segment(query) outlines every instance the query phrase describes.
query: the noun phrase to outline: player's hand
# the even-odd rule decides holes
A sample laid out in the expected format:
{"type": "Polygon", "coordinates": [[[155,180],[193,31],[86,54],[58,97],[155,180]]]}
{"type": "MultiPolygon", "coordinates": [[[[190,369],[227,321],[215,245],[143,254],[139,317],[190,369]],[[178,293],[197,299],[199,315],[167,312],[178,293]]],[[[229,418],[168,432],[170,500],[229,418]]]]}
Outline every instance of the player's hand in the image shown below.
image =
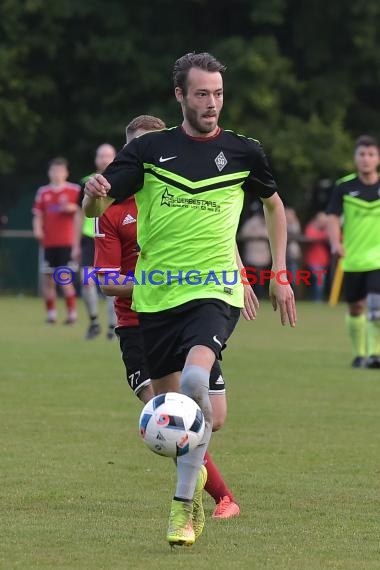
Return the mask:
{"type": "Polygon", "coordinates": [[[274,311],[278,308],[280,309],[280,315],[281,323],[284,327],[288,320],[291,327],[295,327],[297,318],[294,294],[290,284],[281,284],[275,279],[271,279],[269,287],[269,295],[274,311]]]}
{"type": "Polygon", "coordinates": [[[345,251],[342,243],[340,241],[339,243],[333,244],[331,247],[331,252],[333,255],[337,255],[340,257],[344,257],[345,253],[345,251]]]}
{"type": "Polygon", "coordinates": [[[111,186],[105,177],[98,173],[90,177],[90,179],[86,182],[84,190],[86,195],[90,197],[106,197],[108,192],[111,188],[111,186]]]}
{"type": "Polygon", "coordinates": [[[256,319],[257,311],[259,308],[259,302],[257,298],[250,285],[244,285],[244,307],[241,311],[242,316],[248,321],[256,319]]]}

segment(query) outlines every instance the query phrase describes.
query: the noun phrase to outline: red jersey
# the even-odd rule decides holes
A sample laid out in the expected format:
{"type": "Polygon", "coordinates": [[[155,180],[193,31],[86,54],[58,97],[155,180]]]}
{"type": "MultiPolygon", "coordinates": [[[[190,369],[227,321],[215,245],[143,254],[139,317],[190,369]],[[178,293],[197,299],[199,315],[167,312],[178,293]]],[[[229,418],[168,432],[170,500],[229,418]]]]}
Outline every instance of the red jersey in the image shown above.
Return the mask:
{"type": "Polygon", "coordinates": [[[80,190],[80,186],[66,181],[61,187],[54,187],[50,185],[43,186],[38,189],[32,211],[35,214],[41,211],[43,218],[43,225],[44,237],[42,245],[46,248],[51,247],[72,247],[74,239],[74,220],[75,212],[66,213],[62,211],[62,205],[70,203],[77,205],[80,190]]]}
{"type": "MultiPolygon", "coordinates": [[[[134,198],[130,197],[124,201],[110,206],[97,221],[95,235],[95,255],[94,266],[99,269],[98,273],[104,273],[115,271],[123,275],[127,275],[134,272],[139,250],[137,243],[137,209],[134,198]]],[[[115,311],[117,318],[118,326],[136,327],[139,323],[137,313],[131,309],[132,298],[115,297],[115,311]]]]}

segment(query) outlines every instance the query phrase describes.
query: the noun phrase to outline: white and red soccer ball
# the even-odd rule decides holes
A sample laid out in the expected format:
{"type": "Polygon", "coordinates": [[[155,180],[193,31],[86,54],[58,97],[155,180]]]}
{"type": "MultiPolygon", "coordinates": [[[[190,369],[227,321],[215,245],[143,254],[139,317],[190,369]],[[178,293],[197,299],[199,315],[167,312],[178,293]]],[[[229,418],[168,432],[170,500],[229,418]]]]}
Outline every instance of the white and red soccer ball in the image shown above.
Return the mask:
{"type": "Polygon", "coordinates": [[[205,425],[203,413],[195,401],[183,394],[172,392],[155,396],[145,405],[141,413],[139,421],[140,433],[146,444],[153,452],[163,456],[174,457],[184,455],[199,445],[204,433],[205,425]]]}

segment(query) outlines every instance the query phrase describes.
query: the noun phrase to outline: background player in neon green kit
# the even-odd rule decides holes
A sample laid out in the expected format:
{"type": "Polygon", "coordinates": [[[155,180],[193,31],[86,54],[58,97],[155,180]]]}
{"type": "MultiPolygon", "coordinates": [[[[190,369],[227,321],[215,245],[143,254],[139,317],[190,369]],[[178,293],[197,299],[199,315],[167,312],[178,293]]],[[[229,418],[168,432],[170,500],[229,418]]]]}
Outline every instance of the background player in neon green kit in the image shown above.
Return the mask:
{"type": "Polygon", "coordinates": [[[354,353],[353,368],[380,368],[380,184],[378,170],[379,162],[379,147],[375,139],[369,136],[361,136],[356,140],[354,159],[358,174],[352,174],[341,179],[336,184],[328,209],[328,229],[332,252],[343,257],[344,283],[345,298],[348,304],[348,311],[346,322],[354,353]],[[343,213],[343,242],[341,242],[341,217],[343,213]],[[364,315],[367,303],[368,316],[364,315]]]}
{"type": "MultiPolygon", "coordinates": [[[[203,530],[204,518],[201,496],[202,487],[197,482],[212,430],[212,413],[208,394],[209,372],[227,337],[226,331],[231,305],[243,308],[243,286],[239,279],[233,281],[237,271],[235,248],[236,232],[245,191],[262,198],[267,221],[275,273],[286,269],[286,222],[284,209],[262,148],[258,142],[220,128],[217,121],[223,105],[223,65],[208,53],[185,55],[174,64],[175,97],[182,108],[183,120],[182,126],[141,136],[122,149],[103,175],[97,174],[86,183],[85,215],[98,216],[114,201],[121,201],[135,193],[138,207],[138,240],[141,250],[136,269],[137,282],[142,283],[142,276],[156,270],[164,273],[164,282],[157,287],[151,283],[134,287],[134,308],[138,311],[146,352],[147,362],[156,394],[169,391],[177,386],[179,373],[181,390],[199,404],[205,417],[206,428],[202,442],[195,450],[177,459],[177,485],[170,512],[167,539],[170,545],[191,545],[203,530]],[[216,279],[200,286],[194,285],[183,277],[190,271],[199,271],[204,278],[212,270],[216,279]]],[[[281,323],[295,325],[296,315],[294,296],[290,285],[280,285],[274,278],[270,284],[270,295],[274,308],[280,307],[281,323]]]]}
{"type": "MultiPolygon", "coordinates": [[[[98,307],[98,293],[96,285],[94,281],[90,279],[84,279],[84,268],[87,268],[89,273],[93,269],[94,259],[94,220],[83,215],[81,207],[77,214],[76,225],[76,241],[73,250],[73,255],[81,265],[81,282],[82,286],[81,291],[90,322],[85,337],[88,341],[100,335],[101,329],[99,322],[98,307]]],[[[116,151],[114,147],[107,143],[103,143],[96,149],[95,160],[96,172],[102,172],[115,157],[116,151]]],[[[108,327],[107,334],[107,338],[111,340],[115,338],[114,329],[116,325],[116,318],[113,303],[113,298],[107,296],[106,300],[107,308],[107,321],[108,327]]],[[[81,179],[81,186],[83,187],[92,174],[81,179]]],[[[80,207],[83,199],[83,190],[80,197],[80,207]]]]}

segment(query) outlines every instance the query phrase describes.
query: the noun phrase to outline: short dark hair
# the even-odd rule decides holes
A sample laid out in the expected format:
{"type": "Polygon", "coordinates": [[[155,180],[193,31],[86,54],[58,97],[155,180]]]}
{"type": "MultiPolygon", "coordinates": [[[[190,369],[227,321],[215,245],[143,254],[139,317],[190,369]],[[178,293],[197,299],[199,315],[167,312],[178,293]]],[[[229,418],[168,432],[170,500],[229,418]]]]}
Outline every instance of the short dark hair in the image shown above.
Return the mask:
{"type": "Polygon", "coordinates": [[[214,57],[214,56],[207,52],[199,53],[191,52],[181,57],[174,63],[173,74],[174,88],[178,87],[182,90],[183,94],[186,94],[187,88],[187,76],[191,68],[198,68],[205,71],[223,73],[227,68],[214,57]]]}
{"type": "Polygon", "coordinates": [[[126,134],[128,138],[139,129],[143,129],[149,131],[161,130],[166,128],[165,123],[159,118],[154,116],[148,115],[141,115],[136,117],[127,125],[126,130],[126,134]]]}
{"type": "Polygon", "coordinates": [[[377,141],[373,136],[367,135],[361,135],[356,139],[355,144],[355,152],[359,146],[365,146],[367,147],[370,146],[375,146],[379,151],[379,145],[377,141]]]}
{"type": "Polygon", "coordinates": [[[49,161],[48,166],[49,168],[54,165],[58,165],[65,166],[67,169],[68,167],[68,161],[66,158],[62,157],[56,157],[49,161]]]}

